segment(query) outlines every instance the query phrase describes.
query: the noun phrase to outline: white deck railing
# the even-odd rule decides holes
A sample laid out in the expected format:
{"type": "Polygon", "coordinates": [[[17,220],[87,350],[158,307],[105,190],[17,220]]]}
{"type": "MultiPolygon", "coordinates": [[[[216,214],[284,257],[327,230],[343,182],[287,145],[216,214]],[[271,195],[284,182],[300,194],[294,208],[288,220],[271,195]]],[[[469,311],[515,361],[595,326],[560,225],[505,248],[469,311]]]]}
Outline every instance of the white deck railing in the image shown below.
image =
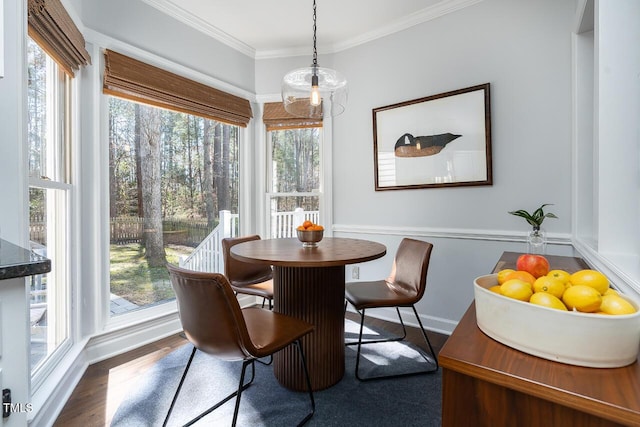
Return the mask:
{"type": "Polygon", "coordinates": [[[305,220],[309,220],[315,223],[319,223],[319,211],[305,211],[301,208],[297,208],[292,212],[280,212],[272,213],[271,222],[271,238],[287,238],[296,236],[296,227],[302,224],[305,220]]]}
{"type": "MultiPolygon", "coordinates": [[[[180,267],[195,271],[208,272],[224,272],[224,266],[222,249],[221,244],[222,239],[228,237],[236,237],[238,226],[239,214],[231,214],[230,211],[220,211],[220,224],[194,249],[194,250],[188,257],[181,259],[179,263],[180,267]]],[[[296,227],[301,224],[307,219],[315,223],[319,222],[319,211],[305,211],[301,208],[297,208],[292,212],[279,212],[272,215],[271,228],[271,238],[284,238],[296,236],[296,227]]]]}

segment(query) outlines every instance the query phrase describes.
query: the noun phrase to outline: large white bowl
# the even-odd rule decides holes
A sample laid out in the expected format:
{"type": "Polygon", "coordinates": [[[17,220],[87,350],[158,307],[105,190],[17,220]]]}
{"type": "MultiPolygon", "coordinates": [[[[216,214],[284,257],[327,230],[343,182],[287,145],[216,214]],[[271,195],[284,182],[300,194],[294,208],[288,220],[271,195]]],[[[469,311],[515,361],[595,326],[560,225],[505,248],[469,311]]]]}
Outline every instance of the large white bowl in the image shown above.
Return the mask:
{"type": "MultiPolygon", "coordinates": [[[[601,315],[557,310],[524,302],[503,296],[489,290],[490,287],[498,284],[497,273],[479,277],[474,282],[474,288],[477,322],[478,326],[486,335],[508,346],[532,355],[559,362],[586,367],[609,368],[626,366],[636,361],[640,347],[640,311],[626,315],[601,315]]],[[[638,310],[640,303],[626,295],[624,297],[638,310]]]]}

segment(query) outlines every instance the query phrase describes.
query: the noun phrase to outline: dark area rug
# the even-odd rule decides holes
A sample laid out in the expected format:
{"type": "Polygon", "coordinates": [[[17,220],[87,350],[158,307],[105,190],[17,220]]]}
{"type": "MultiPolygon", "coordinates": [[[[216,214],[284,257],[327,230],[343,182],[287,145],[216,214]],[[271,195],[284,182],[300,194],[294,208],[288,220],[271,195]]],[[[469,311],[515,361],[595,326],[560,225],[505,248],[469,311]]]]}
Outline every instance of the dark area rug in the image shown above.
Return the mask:
{"type": "MultiPolygon", "coordinates": [[[[358,381],[354,374],[356,346],[346,346],[345,376],[339,383],[328,389],[315,392],[316,413],[306,426],[441,426],[441,370],[432,374],[363,382],[358,381]]],[[[163,358],[143,376],[134,389],[130,390],[115,414],[111,425],[115,427],[161,426],[193,346],[188,344],[163,358]]],[[[272,368],[256,362],[256,376],[253,384],[243,392],[237,426],[295,426],[310,410],[308,394],[289,390],[281,386],[274,377],[272,368]]],[[[182,425],[237,388],[242,363],[224,362],[201,352],[197,352],[169,422],[170,426],[182,425]]],[[[395,342],[362,346],[361,374],[368,375],[426,368],[426,363],[412,346],[395,342]]],[[[235,398],[197,422],[196,426],[231,426],[235,398]]],[[[357,339],[358,324],[347,320],[345,326],[347,341],[357,339]]],[[[380,338],[379,331],[365,329],[366,338],[380,338]]]]}

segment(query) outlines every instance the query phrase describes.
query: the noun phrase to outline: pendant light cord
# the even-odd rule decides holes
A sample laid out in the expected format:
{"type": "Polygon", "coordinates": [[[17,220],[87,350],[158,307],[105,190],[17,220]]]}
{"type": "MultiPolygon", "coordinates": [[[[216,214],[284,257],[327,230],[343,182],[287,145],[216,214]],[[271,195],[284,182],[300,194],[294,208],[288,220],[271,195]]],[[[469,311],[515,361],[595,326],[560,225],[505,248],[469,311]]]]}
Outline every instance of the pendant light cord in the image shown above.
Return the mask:
{"type": "Polygon", "coordinates": [[[314,0],[313,3],[313,67],[317,67],[317,52],[316,41],[317,43],[316,30],[317,29],[316,22],[317,17],[316,14],[316,1],[314,0]]]}

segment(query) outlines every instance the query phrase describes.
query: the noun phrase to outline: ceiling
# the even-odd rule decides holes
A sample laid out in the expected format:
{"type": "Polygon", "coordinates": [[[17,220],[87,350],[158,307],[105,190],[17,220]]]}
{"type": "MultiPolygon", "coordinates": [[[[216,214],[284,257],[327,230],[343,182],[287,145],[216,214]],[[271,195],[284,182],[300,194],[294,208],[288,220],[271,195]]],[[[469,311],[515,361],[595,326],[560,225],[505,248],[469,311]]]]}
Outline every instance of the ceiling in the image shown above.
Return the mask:
{"type": "MultiPolygon", "coordinates": [[[[142,0],[146,3],[246,54],[256,58],[276,57],[311,54],[313,44],[313,0],[142,0]]],[[[401,30],[476,3],[482,0],[317,0],[317,45],[319,54],[336,52],[401,30]]]]}

